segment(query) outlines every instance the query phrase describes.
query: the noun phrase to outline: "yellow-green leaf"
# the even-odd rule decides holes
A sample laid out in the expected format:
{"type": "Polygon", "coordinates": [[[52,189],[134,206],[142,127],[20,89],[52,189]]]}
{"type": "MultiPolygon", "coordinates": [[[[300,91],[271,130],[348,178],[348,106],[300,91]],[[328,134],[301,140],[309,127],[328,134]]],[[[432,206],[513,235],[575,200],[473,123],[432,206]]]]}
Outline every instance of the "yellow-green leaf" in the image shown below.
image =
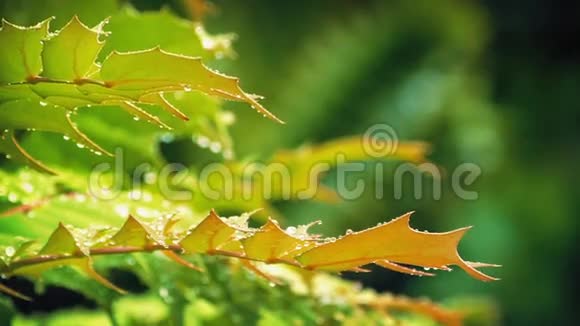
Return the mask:
{"type": "MultiPolygon", "coordinates": [[[[356,233],[347,234],[340,239],[323,244],[301,255],[296,259],[308,269],[335,271],[348,270],[377,262],[387,261],[397,263],[437,269],[448,269],[448,265],[456,265],[463,269],[474,278],[484,281],[491,281],[496,279],[475,269],[473,264],[465,261],[458,255],[457,248],[460,240],[469,228],[463,228],[443,233],[420,232],[409,227],[409,220],[412,213],[407,213],[385,224],[356,233]]],[[[387,264],[382,266],[389,268],[387,264]]]]}
{"type": "Polygon", "coordinates": [[[0,30],[0,67],[0,82],[17,82],[26,80],[39,75],[42,70],[42,62],[41,58],[42,46],[42,41],[48,34],[50,18],[31,27],[21,27],[2,20],[2,26],[0,30]]]}
{"type": "Polygon", "coordinates": [[[104,43],[98,39],[103,34],[101,28],[103,23],[92,29],[81,23],[77,16],[74,16],[65,27],[53,36],[44,42],[44,48],[42,52],[42,60],[43,66],[42,77],[73,81],[86,78],[91,69],[95,65],[95,61],[104,43]]]}

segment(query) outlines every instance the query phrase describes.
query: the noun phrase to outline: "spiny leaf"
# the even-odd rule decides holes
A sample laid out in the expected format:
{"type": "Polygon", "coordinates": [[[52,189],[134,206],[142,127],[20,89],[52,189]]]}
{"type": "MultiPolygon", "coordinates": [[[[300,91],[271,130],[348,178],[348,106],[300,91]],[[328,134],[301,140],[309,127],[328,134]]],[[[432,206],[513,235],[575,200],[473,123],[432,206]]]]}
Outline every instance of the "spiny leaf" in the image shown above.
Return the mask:
{"type": "MultiPolygon", "coordinates": [[[[33,99],[21,99],[0,103],[0,124],[1,128],[6,128],[4,132],[7,133],[12,130],[33,130],[54,132],[62,134],[82,145],[87,147],[96,152],[111,155],[110,153],[96,144],[80,131],[72,120],[71,113],[61,106],[33,99]]],[[[20,148],[13,136],[8,139],[13,142],[14,146],[18,146],[19,152],[26,157],[30,156],[24,150],[20,148]]]]}
{"type": "Polygon", "coordinates": [[[108,244],[101,244],[101,246],[113,245],[125,247],[144,248],[148,246],[156,244],[156,242],[150,237],[149,233],[141,223],[136,219],[130,215],[119,231],[108,242],[108,244]]]}
{"type": "Polygon", "coordinates": [[[70,22],[59,32],[44,42],[44,47],[42,53],[42,61],[43,65],[42,76],[48,78],[63,80],[80,80],[88,77],[89,72],[97,67],[94,67],[97,56],[104,44],[103,42],[99,41],[99,37],[103,34],[101,30],[102,24],[92,29],[81,23],[77,16],[74,16],[70,22]]]}
{"type": "Polygon", "coordinates": [[[443,233],[431,233],[417,231],[409,227],[409,220],[412,213],[407,213],[387,223],[360,232],[347,234],[339,239],[319,246],[296,258],[305,268],[310,269],[334,271],[346,270],[377,262],[383,267],[401,271],[400,267],[391,263],[398,263],[436,269],[449,269],[448,265],[456,265],[463,269],[474,278],[484,281],[497,280],[492,277],[484,274],[474,268],[474,265],[463,260],[457,252],[457,245],[469,227],[443,233]]]}
{"type": "Polygon", "coordinates": [[[99,59],[103,59],[114,50],[123,52],[148,49],[158,46],[166,51],[192,56],[200,56],[205,59],[211,59],[235,55],[231,45],[235,34],[210,35],[206,32],[201,24],[182,19],[174,15],[168,10],[163,9],[159,11],[145,12],[140,12],[130,6],[126,6],[118,13],[112,16],[108,24],[104,26],[104,30],[112,32],[103,50],[99,55],[99,59]],[[135,31],[139,31],[139,37],[135,37],[135,31]]]}
{"type": "MultiPolygon", "coordinates": [[[[478,280],[488,281],[496,279],[478,271],[474,267],[487,267],[496,265],[466,262],[457,254],[457,245],[467,228],[444,233],[431,233],[415,231],[409,227],[409,213],[382,225],[355,233],[350,233],[338,239],[320,239],[307,233],[308,225],[284,231],[272,219],[259,229],[248,228],[246,223],[248,216],[221,218],[212,210],[205,219],[185,233],[171,230],[176,220],[164,218],[161,222],[145,223],[130,216],[119,230],[109,237],[86,231],[73,232],[61,223],[40,251],[33,255],[12,256],[4,259],[5,265],[0,267],[0,273],[7,275],[36,275],[50,268],[66,265],[77,266],[98,281],[112,288],[117,288],[92,269],[92,256],[151,251],[174,252],[168,256],[173,259],[176,253],[219,255],[270,264],[281,263],[309,270],[321,270],[338,272],[350,270],[361,271],[363,266],[372,263],[397,271],[420,275],[433,275],[412,270],[397,263],[430,268],[447,269],[449,265],[457,265],[478,280]]],[[[198,268],[177,257],[176,261],[194,269],[198,268]]],[[[256,266],[245,264],[252,269],[256,266]]]]}
{"type": "Polygon", "coordinates": [[[56,174],[53,170],[46,166],[40,161],[36,160],[27,153],[21,146],[16,139],[14,134],[14,130],[5,130],[0,132],[0,153],[5,153],[6,157],[20,163],[28,165],[39,171],[52,175],[56,174]]]}
{"type": "Polygon", "coordinates": [[[280,262],[288,262],[293,263],[291,259],[309,250],[317,245],[316,238],[306,238],[308,236],[296,237],[296,228],[291,228],[292,232],[282,230],[275,220],[270,218],[267,223],[251,236],[242,240],[243,248],[244,246],[245,256],[254,260],[262,261],[271,263],[280,262]]]}
{"type": "Polygon", "coordinates": [[[76,240],[71,232],[60,222],[58,226],[42,249],[37,253],[40,255],[60,255],[71,256],[80,251],[84,254],[89,254],[78,245],[76,240]]]}
{"type": "MultiPolygon", "coordinates": [[[[246,102],[262,114],[276,121],[281,122],[257,102],[258,97],[244,92],[240,87],[238,79],[213,71],[202,64],[200,57],[190,57],[166,52],[157,47],[142,51],[123,53],[113,51],[99,64],[96,59],[101,49],[107,42],[99,40],[107,35],[101,31],[104,22],[91,29],[81,23],[76,16],[63,29],[53,34],[48,34],[49,20],[28,28],[16,26],[5,22],[0,32],[0,39],[5,46],[0,52],[0,130],[39,130],[63,134],[97,153],[109,154],[83,134],[72,120],[73,114],[80,108],[118,107],[137,117],[165,128],[170,127],[147,109],[148,104],[161,108],[183,120],[188,120],[184,112],[164,96],[172,93],[195,90],[214,96],[230,100],[246,102]]],[[[35,160],[12,137],[0,143],[0,150],[17,159],[43,171],[49,171],[42,163],[35,160]]]]}
{"type": "Polygon", "coordinates": [[[265,116],[281,123],[283,123],[258,103],[255,96],[247,94],[241,90],[238,79],[215,72],[203,65],[200,58],[195,58],[177,55],[166,52],[157,47],[153,49],[135,52],[121,53],[114,51],[104,61],[99,75],[104,81],[107,87],[120,90],[136,90],[141,91],[143,95],[161,90],[173,90],[196,89],[208,94],[223,97],[230,100],[247,102],[259,112],[265,116]]]}
{"type": "Polygon", "coordinates": [[[36,277],[40,276],[44,271],[65,265],[72,266],[78,268],[87,274],[87,275],[103,285],[121,293],[126,292],[110,282],[95,271],[93,267],[92,260],[88,246],[88,243],[84,243],[75,237],[69,229],[60,222],[58,226],[42,249],[38,253],[36,257],[29,257],[28,259],[32,260],[40,258],[41,262],[24,266],[16,271],[14,271],[14,275],[24,275],[36,277]],[[57,257],[57,259],[50,259],[50,257],[57,257]],[[59,258],[64,260],[59,262],[59,258]]]}
{"type": "Polygon", "coordinates": [[[211,254],[215,253],[219,250],[226,250],[231,253],[242,254],[243,250],[241,243],[236,239],[233,238],[237,230],[219,217],[215,211],[211,210],[209,215],[200,223],[194,228],[180,241],[180,245],[186,253],[207,253],[211,254]]]}
{"type": "Polygon", "coordinates": [[[0,70],[0,82],[6,83],[9,82],[18,82],[39,75],[42,69],[42,62],[41,57],[42,45],[41,41],[47,37],[50,18],[46,20],[28,28],[21,27],[2,20],[2,26],[0,29],[0,43],[2,46],[0,49],[0,62],[2,67],[0,70]]]}

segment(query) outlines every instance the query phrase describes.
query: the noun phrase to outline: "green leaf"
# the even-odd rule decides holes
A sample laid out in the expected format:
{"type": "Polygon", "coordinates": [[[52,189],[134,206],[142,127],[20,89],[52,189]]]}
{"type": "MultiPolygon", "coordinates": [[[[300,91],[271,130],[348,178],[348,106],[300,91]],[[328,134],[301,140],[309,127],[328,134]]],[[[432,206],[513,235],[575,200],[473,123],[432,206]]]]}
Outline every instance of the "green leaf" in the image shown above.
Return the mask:
{"type": "MultiPolygon", "coordinates": [[[[271,264],[282,263],[310,270],[319,269],[333,271],[364,271],[361,266],[373,264],[396,271],[417,275],[434,275],[427,273],[420,273],[395,263],[449,270],[448,265],[457,265],[473,277],[485,281],[496,280],[475,269],[482,267],[497,267],[489,264],[465,262],[457,252],[457,246],[466,228],[444,233],[429,233],[412,230],[408,223],[410,213],[382,225],[355,233],[348,233],[339,239],[321,239],[306,232],[309,225],[284,231],[271,219],[260,229],[247,228],[248,213],[239,217],[221,218],[212,210],[206,218],[186,232],[171,229],[179,221],[162,217],[146,223],[129,216],[120,229],[97,233],[94,228],[74,231],[60,223],[42,248],[36,253],[23,256],[15,256],[14,252],[4,257],[5,265],[0,271],[3,275],[38,275],[45,270],[64,265],[79,267],[91,277],[108,287],[121,291],[93,270],[92,256],[158,251],[171,253],[167,257],[183,265],[197,269],[174,253],[199,253],[232,257],[271,264]],[[388,246],[381,243],[379,239],[391,239],[388,246]]],[[[262,275],[268,276],[249,264],[244,264],[262,275]]]]}
{"type": "Polygon", "coordinates": [[[72,113],[62,106],[52,104],[34,99],[22,99],[20,100],[9,101],[0,104],[0,128],[4,128],[8,130],[33,130],[55,132],[66,136],[78,143],[88,147],[95,151],[110,154],[92,141],[78,129],[76,125],[72,120],[72,113]]]}
{"type": "Polygon", "coordinates": [[[61,223],[59,223],[58,227],[53,233],[43,248],[39,251],[38,255],[72,255],[80,251],[82,251],[72,233],[61,223]]]}
{"type": "Polygon", "coordinates": [[[3,44],[0,48],[0,82],[17,82],[29,79],[38,76],[42,70],[42,61],[40,55],[42,51],[42,40],[46,38],[48,34],[48,27],[51,19],[47,19],[35,25],[27,28],[15,25],[3,20],[0,32],[0,44],[3,44]]]}
{"type": "Polygon", "coordinates": [[[70,22],[58,33],[44,42],[44,48],[42,52],[42,59],[43,67],[42,76],[44,77],[65,80],[79,80],[87,77],[91,69],[99,69],[94,67],[97,56],[103,46],[103,42],[99,41],[99,37],[104,33],[101,31],[102,23],[93,29],[87,27],[79,21],[78,17],[74,16],[70,22]]]}
{"type": "Polygon", "coordinates": [[[111,33],[103,50],[99,56],[101,62],[113,51],[125,52],[150,49],[158,46],[163,50],[173,53],[210,59],[235,55],[231,46],[234,34],[226,34],[213,36],[206,33],[202,25],[177,17],[167,10],[147,12],[140,12],[128,6],[118,13],[112,16],[109,23],[103,28],[111,33]],[[135,31],[139,33],[137,38],[135,31]]]}
{"type": "Polygon", "coordinates": [[[210,95],[215,95],[226,99],[247,102],[261,114],[278,122],[283,123],[257,102],[258,97],[244,92],[240,87],[238,78],[230,77],[214,71],[203,65],[200,58],[181,56],[168,53],[158,48],[148,50],[128,53],[113,52],[103,62],[100,75],[106,86],[116,90],[133,91],[139,91],[141,97],[157,90],[184,90],[196,89],[210,95]]]}
{"type": "MultiPolygon", "coordinates": [[[[97,153],[110,154],[84,135],[70,118],[80,108],[104,109],[114,107],[166,129],[171,127],[152,112],[159,108],[182,120],[189,120],[178,104],[192,105],[186,101],[172,100],[172,93],[197,90],[209,95],[248,103],[265,116],[281,122],[257,102],[258,96],[247,94],[240,88],[238,79],[218,73],[204,66],[199,57],[188,57],[165,52],[158,47],[140,52],[120,53],[115,51],[108,55],[100,65],[94,61],[103,44],[99,40],[102,24],[91,30],[81,23],[75,16],[63,29],[50,37],[43,49],[40,41],[47,37],[48,20],[34,27],[23,28],[8,24],[1,32],[5,38],[18,40],[17,44],[25,49],[14,49],[10,46],[3,50],[3,58],[11,66],[19,66],[12,61],[16,58],[27,65],[37,62],[33,69],[26,65],[26,73],[15,74],[0,80],[0,129],[9,133],[13,130],[33,129],[63,134],[97,153]],[[29,45],[31,39],[37,41],[34,46],[29,45]],[[40,77],[43,62],[46,68],[40,77]]],[[[0,149],[11,157],[43,171],[50,170],[39,161],[34,159],[18,143],[14,137],[4,137],[0,149]]],[[[223,141],[219,149],[227,149],[230,145],[228,140],[221,137],[223,141]]],[[[201,126],[207,132],[213,127],[201,126]]],[[[222,128],[218,122],[216,128],[222,128]]]]}

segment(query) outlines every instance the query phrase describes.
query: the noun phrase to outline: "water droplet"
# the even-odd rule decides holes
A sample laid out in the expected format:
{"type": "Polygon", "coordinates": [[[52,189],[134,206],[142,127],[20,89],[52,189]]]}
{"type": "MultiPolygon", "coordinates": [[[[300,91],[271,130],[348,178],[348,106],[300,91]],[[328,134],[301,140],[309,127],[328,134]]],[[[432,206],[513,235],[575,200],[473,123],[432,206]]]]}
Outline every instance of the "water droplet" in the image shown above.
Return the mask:
{"type": "Polygon", "coordinates": [[[63,139],[67,141],[70,140],[70,137],[65,135],[64,134],[63,139]]]}
{"type": "Polygon", "coordinates": [[[228,111],[224,111],[226,112],[222,112],[221,117],[221,121],[226,125],[232,125],[235,121],[235,116],[232,112],[228,111]]]}
{"type": "Polygon", "coordinates": [[[12,158],[11,155],[7,154],[5,155],[6,159],[11,159],[12,158]]]}
{"type": "Polygon", "coordinates": [[[41,101],[39,103],[42,107],[46,107],[48,104],[48,103],[41,101]]]}
{"type": "Polygon", "coordinates": [[[81,149],[85,148],[85,145],[80,143],[77,143],[76,146],[81,149]]]}
{"type": "Polygon", "coordinates": [[[8,200],[13,203],[18,201],[19,198],[17,194],[13,193],[9,193],[8,196],[8,200]]]}
{"type": "Polygon", "coordinates": [[[159,290],[159,295],[165,302],[169,303],[173,302],[173,298],[170,293],[168,289],[164,287],[161,287],[159,290]]]}
{"type": "Polygon", "coordinates": [[[148,172],[144,175],[144,179],[145,183],[149,184],[153,184],[155,183],[157,179],[157,175],[153,172],[148,172]]]}
{"type": "Polygon", "coordinates": [[[16,251],[14,247],[10,246],[5,248],[5,255],[8,257],[13,257],[15,255],[16,251]]]}
{"type": "Polygon", "coordinates": [[[224,159],[229,160],[233,159],[233,151],[229,149],[225,149],[227,150],[222,151],[222,156],[223,154],[224,159]]]}
{"type": "Polygon", "coordinates": [[[218,153],[220,152],[222,147],[220,143],[218,142],[212,142],[209,148],[210,148],[210,151],[214,153],[218,153]]]}
{"type": "Polygon", "coordinates": [[[175,137],[174,134],[170,133],[165,133],[160,136],[160,141],[164,143],[169,143],[173,141],[174,141],[175,137]]]}
{"type": "Polygon", "coordinates": [[[138,121],[141,119],[139,117],[135,116],[133,118],[134,121],[138,121]]]}
{"type": "Polygon", "coordinates": [[[128,193],[128,198],[131,200],[140,200],[142,195],[141,191],[137,189],[135,190],[133,190],[128,193]]]}
{"type": "Polygon", "coordinates": [[[207,148],[210,144],[210,140],[207,137],[203,136],[199,136],[196,141],[199,146],[203,148],[207,148]]]}
{"type": "Polygon", "coordinates": [[[130,211],[128,206],[127,205],[119,204],[120,205],[116,205],[114,209],[117,214],[122,217],[126,217],[128,216],[130,211]]]}
{"type": "Polygon", "coordinates": [[[288,234],[292,235],[296,233],[297,232],[297,228],[293,226],[291,226],[287,228],[286,231],[288,234]]]}
{"type": "Polygon", "coordinates": [[[28,193],[32,193],[34,190],[34,188],[32,184],[30,183],[26,182],[22,184],[21,187],[24,191],[28,193]]]}
{"type": "Polygon", "coordinates": [[[353,230],[351,229],[347,229],[346,231],[346,235],[349,235],[353,233],[353,230]]]}

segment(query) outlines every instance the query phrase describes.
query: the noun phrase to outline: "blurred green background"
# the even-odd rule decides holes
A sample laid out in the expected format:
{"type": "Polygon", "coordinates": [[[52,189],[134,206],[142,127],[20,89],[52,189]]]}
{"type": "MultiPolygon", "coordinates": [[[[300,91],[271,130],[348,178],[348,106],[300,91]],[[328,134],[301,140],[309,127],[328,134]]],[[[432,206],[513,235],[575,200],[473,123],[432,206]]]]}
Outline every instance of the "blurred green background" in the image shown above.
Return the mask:
{"type": "MultiPolygon", "coordinates": [[[[431,297],[435,299],[478,294],[496,299],[505,325],[572,325],[577,319],[572,312],[580,307],[579,293],[578,217],[580,213],[577,169],[580,165],[580,41],[580,6],[562,1],[300,1],[277,2],[255,1],[217,2],[219,14],[209,21],[211,30],[233,30],[239,34],[238,52],[240,57],[233,69],[245,84],[267,96],[264,104],[289,123],[283,129],[240,109],[234,134],[239,152],[249,153],[270,151],[279,146],[290,147],[349,134],[360,134],[375,123],[386,123],[394,127],[402,139],[423,139],[433,144],[432,160],[450,170],[464,162],[473,162],[482,168],[482,175],[470,189],[479,191],[478,201],[463,201],[447,190],[440,201],[430,199],[414,200],[410,189],[398,202],[387,195],[381,202],[370,198],[335,205],[295,203],[282,207],[289,219],[307,219],[317,215],[338,234],[346,228],[361,229],[409,210],[417,210],[414,221],[416,227],[440,230],[467,225],[475,225],[459,247],[465,257],[502,264],[503,268],[489,272],[503,279],[491,284],[475,282],[461,273],[444,273],[430,279],[410,277],[379,270],[362,276],[365,283],[380,289],[431,297]]],[[[386,194],[394,188],[386,181],[386,194]]]]}
{"type": "MultiPolygon", "coordinates": [[[[580,190],[576,170],[580,164],[580,104],[580,4],[561,1],[429,1],[425,0],[405,1],[302,0],[288,1],[247,0],[243,1],[214,1],[216,11],[205,19],[209,32],[235,32],[239,38],[235,46],[239,59],[220,65],[220,70],[241,78],[243,87],[265,96],[264,105],[288,123],[284,126],[276,125],[239,104],[228,103],[238,117],[232,131],[238,157],[267,157],[278,149],[325,141],[341,136],[360,134],[377,122],[393,126],[401,139],[424,140],[434,145],[430,160],[450,171],[462,163],[474,163],[482,168],[482,176],[468,189],[478,191],[479,199],[469,201],[458,198],[447,186],[440,200],[434,200],[427,190],[422,199],[414,199],[410,187],[401,200],[394,200],[392,176],[385,176],[385,199],[375,200],[371,192],[357,200],[332,205],[320,203],[282,202],[276,204],[292,224],[320,218],[325,224],[318,232],[337,235],[347,228],[362,229],[415,209],[414,227],[440,231],[467,225],[475,225],[459,247],[465,258],[504,265],[490,273],[503,279],[493,283],[479,283],[463,273],[440,273],[436,278],[417,278],[378,269],[366,275],[346,275],[376,289],[432,298],[436,300],[465,296],[487,298],[496,304],[506,325],[574,325],[576,308],[580,308],[578,275],[580,263],[577,242],[580,190]]],[[[62,18],[77,12],[88,22],[96,22],[116,11],[114,1],[102,1],[97,12],[85,2],[62,5],[62,18]]],[[[21,23],[33,23],[45,17],[42,5],[30,0],[4,3],[2,8],[21,6],[21,23]]],[[[140,10],[156,10],[166,5],[181,16],[187,16],[181,1],[138,1],[130,2],[140,10]]],[[[179,148],[167,148],[168,157],[179,155],[179,148]]]]}

